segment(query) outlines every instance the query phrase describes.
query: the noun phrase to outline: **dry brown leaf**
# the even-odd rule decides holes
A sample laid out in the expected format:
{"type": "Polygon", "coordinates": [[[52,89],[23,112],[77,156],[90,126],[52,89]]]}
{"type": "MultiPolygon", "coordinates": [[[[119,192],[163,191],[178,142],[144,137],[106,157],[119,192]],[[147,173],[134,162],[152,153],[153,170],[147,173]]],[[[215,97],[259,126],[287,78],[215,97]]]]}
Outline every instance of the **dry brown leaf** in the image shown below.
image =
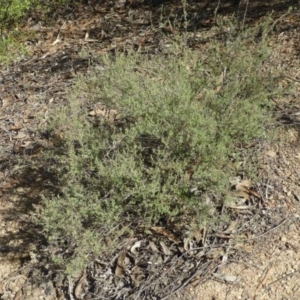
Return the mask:
{"type": "Polygon", "coordinates": [[[264,154],[270,157],[274,158],[278,155],[277,154],[275,151],[271,150],[268,151],[264,154]]]}
{"type": "Polygon", "coordinates": [[[20,152],[21,148],[20,149],[20,144],[17,140],[16,142],[14,142],[13,148],[13,152],[14,154],[18,154],[20,152]]]}
{"type": "Polygon", "coordinates": [[[158,253],[159,251],[155,244],[151,241],[149,242],[149,246],[153,252],[158,253]]]}
{"type": "Polygon", "coordinates": [[[227,282],[232,282],[236,281],[237,277],[233,275],[223,274],[215,273],[212,275],[218,279],[223,280],[227,282]]]}
{"type": "Polygon", "coordinates": [[[217,81],[217,84],[220,85],[224,83],[225,73],[226,75],[225,71],[226,71],[225,69],[223,73],[222,71],[222,73],[219,77],[217,81]]]}
{"type": "Polygon", "coordinates": [[[9,129],[12,130],[20,130],[23,126],[23,121],[22,119],[13,123],[15,124],[13,125],[11,125],[9,129]]]}
{"type": "Polygon", "coordinates": [[[84,287],[86,284],[86,273],[84,272],[78,281],[75,288],[74,294],[77,300],[78,299],[82,299],[85,293],[85,291],[84,287]]]}
{"type": "Polygon", "coordinates": [[[252,195],[260,199],[261,199],[261,196],[256,192],[250,189],[252,185],[251,181],[249,180],[243,180],[243,181],[237,184],[236,187],[236,191],[233,192],[233,194],[237,197],[244,198],[248,200],[250,199],[250,195],[252,195]]]}
{"type": "Polygon", "coordinates": [[[111,247],[113,245],[113,241],[112,240],[109,236],[105,238],[105,242],[107,247],[111,247]]]}
{"type": "Polygon", "coordinates": [[[2,101],[2,107],[3,109],[11,105],[13,101],[14,100],[10,97],[5,97],[7,98],[3,98],[2,101]]]}
{"type": "Polygon", "coordinates": [[[249,253],[253,251],[253,245],[247,245],[240,243],[238,245],[237,243],[234,247],[234,248],[242,251],[247,252],[249,253]]]}
{"type": "Polygon", "coordinates": [[[194,280],[193,279],[189,285],[190,286],[193,288],[196,288],[201,282],[201,278],[198,274],[198,276],[196,276],[194,280]]]}
{"type": "Polygon", "coordinates": [[[22,289],[18,291],[15,295],[13,299],[14,300],[20,300],[22,296],[22,289]]]}
{"type": "Polygon", "coordinates": [[[236,190],[238,191],[233,191],[233,194],[235,197],[244,198],[248,200],[250,199],[250,197],[248,193],[244,191],[240,190],[236,190]]]}
{"type": "Polygon", "coordinates": [[[189,172],[185,172],[184,177],[185,181],[188,182],[189,182],[191,177],[191,173],[189,172]]]}
{"type": "Polygon", "coordinates": [[[236,220],[233,221],[232,220],[228,227],[224,232],[225,233],[235,233],[237,228],[238,221],[236,220]]]}
{"type": "Polygon", "coordinates": [[[17,135],[12,138],[15,139],[22,139],[28,136],[28,134],[24,132],[20,131],[19,131],[17,135]]]}
{"type": "Polygon", "coordinates": [[[88,115],[91,116],[96,116],[100,117],[105,118],[109,121],[110,124],[113,124],[115,120],[120,119],[121,117],[118,113],[118,111],[113,109],[108,109],[101,103],[97,103],[96,105],[95,103],[94,109],[88,112],[88,115]]]}
{"type": "Polygon", "coordinates": [[[256,197],[260,199],[262,198],[261,195],[260,196],[257,192],[250,190],[249,189],[248,193],[251,194],[256,197]]]}
{"type": "Polygon", "coordinates": [[[249,206],[243,206],[241,205],[239,206],[232,203],[229,203],[225,204],[226,207],[236,209],[242,210],[246,210],[252,208],[249,206]]]}
{"type": "Polygon", "coordinates": [[[145,277],[141,268],[137,266],[134,266],[131,271],[131,272],[130,276],[135,285],[135,286],[139,286],[142,281],[145,277]]]}
{"type": "Polygon", "coordinates": [[[176,243],[180,242],[180,239],[178,238],[171,232],[164,227],[153,226],[153,227],[149,228],[152,230],[157,233],[166,237],[171,241],[175,242],[176,243]]]}
{"type": "Polygon", "coordinates": [[[221,85],[220,85],[216,87],[215,92],[217,94],[221,91],[222,87],[221,85]]]}
{"type": "Polygon", "coordinates": [[[252,184],[250,180],[244,180],[242,181],[236,185],[236,190],[245,191],[247,191],[250,187],[251,189],[252,184]]]}
{"type": "Polygon", "coordinates": [[[102,109],[94,109],[94,110],[89,112],[90,117],[91,116],[96,116],[94,115],[104,117],[106,116],[106,109],[104,108],[102,109]]]}
{"type": "Polygon", "coordinates": [[[92,110],[88,112],[88,115],[91,116],[95,116],[96,114],[95,110],[92,110]]]}
{"type": "Polygon", "coordinates": [[[113,116],[117,115],[118,112],[116,111],[118,110],[110,109],[108,111],[109,118],[113,117],[113,116]]]}
{"type": "Polygon", "coordinates": [[[115,275],[119,278],[123,278],[124,276],[124,261],[126,256],[126,252],[124,251],[122,251],[118,258],[116,267],[115,271],[115,275]]]}
{"type": "Polygon", "coordinates": [[[25,148],[29,147],[33,142],[31,141],[23,141],[21,145],[20,146],[20,147],[25,148]]]}
{"type": "Polygon", "coordinates": [[[201,231],[199,229],[195,229],[193,232],[193,234],[195,238],[197,243],[199,243],[201,241],[202,237],[201,231]]]}
{"type": "Polygon", "coordinates": [[[134,254],[136,254],[136,249],[141,247],[142,241],[142,240],[136,242],[135,243],[130,249],[130,251],[134,254]]]}
{"type": "Polygon", "coordinates": [[[171,255],[171,251],[170,250],[163,241],[160,241],[160,244],[162,248],[165,255],[171,255]]]}
{"type": "Polygon", "coordinates": [[[183,240],[184,244],[184,249],[185,251],[189,251],[190,249],[190,243],[191,239],[187,237],[188,238],[184,238],[183,240]]]}
{"type": "Polygon", "coordinates": [[[271,266],[265,273],[260,283],[258,284],[257,289],[261,289],[266,283],[268,279],[272,273],[273,271],[274,273],[274,266],[271,266]]]}

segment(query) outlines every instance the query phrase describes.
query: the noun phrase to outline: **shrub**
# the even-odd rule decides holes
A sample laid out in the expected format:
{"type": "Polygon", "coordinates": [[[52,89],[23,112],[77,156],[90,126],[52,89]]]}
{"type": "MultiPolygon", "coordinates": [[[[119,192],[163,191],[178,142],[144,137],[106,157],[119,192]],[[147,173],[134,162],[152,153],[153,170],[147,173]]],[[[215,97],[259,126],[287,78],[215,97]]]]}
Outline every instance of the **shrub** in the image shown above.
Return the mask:
{"type": "Polygon", "coordinates": [[[33,0],[0,0],[0,13],[1,31],[11,25],[15,23],[19,18],[23,16],[28,9],[29,9],[33,2],[33,0]]]}
{"type": "Polygon", "coordinates": [[[200,52],[185,49],[180,55],[147,57],[136,54],[119,54],[114,57],[100,56],[98,65],[90,70],[89,75],[79,76],[75,85],[69,92],[69,100],[56,110],[49,121],[49,129],[61,138],[60,146],[53,149],[47,162],[57,175],[62,187],[59,195],[45,199],[44,205],[37,222],[42,225],[50,243],[59,246],[62,251],[54,255],[55,262],[64,266],[69,274],[84,266],[94,254],[113,252],[113,246],[108,247],[106,242],[108,238],[116,242],[126,235],[132,234],[137,227],[146,229],[155,224],[198,224],[215,221],[210,212],[211,205],[218,206],[222,202],[206,203],[206,194],[211,191],[220,196],[227,191],[230,172],[228,165],[232,154],[239,151],[236,146],[267,136],[264,126],[266,119],[266,110],[269,106],[267,89],[270,82],[269,74],[262,73],[262,63],[268,56],[265,39],[254,42],[259,28],[254,32],[245,32],[225,43],[211,42],[207,49],[200,52]]]}

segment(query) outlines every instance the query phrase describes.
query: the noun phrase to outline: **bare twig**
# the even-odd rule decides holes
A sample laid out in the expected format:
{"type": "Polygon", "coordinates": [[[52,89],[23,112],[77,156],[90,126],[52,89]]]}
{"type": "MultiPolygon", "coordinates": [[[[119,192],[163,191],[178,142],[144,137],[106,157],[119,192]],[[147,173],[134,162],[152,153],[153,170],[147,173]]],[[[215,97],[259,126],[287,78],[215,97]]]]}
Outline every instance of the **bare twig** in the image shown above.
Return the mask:
{"type": "Polygon", "coordinates": [[[292,272],[287,274],[268,284],[268,286],[269,286],[281,280],[283,280],[287,278],[292,276],[293,275],[297,273],[299,273],[299,271],[294,271],[292,272]]]}
{"type": "Polygon", "coordinates": [[[288,219],[289,218],[284,218],[279,224],[275,226],[263,233],[257,236],[250,238],[252,239],[256,239],[261,237],[277,229],[285,223],[288,219]]]}
{"type": "Polygon", "coordinates": [[[256,289],[261,289],[265,284],[271,273],[271,271],[275,268],[272,266],[269,268],[268,268],[261,280],[256,289]]]}
{"type": "Polygon", "coordinates": [[[218,3],[216,9],[215,7],[214,16],[214,22],[216,22],[217,13],[220,6],[220,0],[218,0],[218,3]]]}
{"type": "MultiPolygon", "coordinates": [[[[246,16],[248,10],[249,0],[246,0],[246,5],[245,9],[244,14],[242,25],[242,30],[244,28],[246,16]]],[[[240,7],[240,4],[239,5],[240,7]]]]}
{"type": "Polygon", "coordinates": [[[203,266],[206,267],[213,261],[209,261],[202,265],[201,266],[202,268],[198,269],[198,267],[196,270],[187,280],[174,290],[166,296],[160,299],[160,300],[164,300],[168,299],[171,295],[173,295],[183,288],[194,278],[198,275],[203,274],[203,266]]]}

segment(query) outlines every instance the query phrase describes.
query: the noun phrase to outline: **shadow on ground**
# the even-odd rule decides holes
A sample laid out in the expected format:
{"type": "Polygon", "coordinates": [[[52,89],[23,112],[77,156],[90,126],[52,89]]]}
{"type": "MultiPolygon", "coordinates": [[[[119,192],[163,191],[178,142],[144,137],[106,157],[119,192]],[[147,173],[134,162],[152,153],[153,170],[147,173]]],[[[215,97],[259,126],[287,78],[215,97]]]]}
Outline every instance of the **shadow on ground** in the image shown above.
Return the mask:
{"type": "Polygon", "coordinates": [[[1,194],[1,221],[3,230],[0,239],[0,253],[2,258],[6,257],[9,259],[20,259],[23,263],[31,259],[30,252],[36,249],[40,250],[47,245],[40,227],[34,223],[33,218],[38,211],[43,197],[59,193],[58,182],[57,178],[42,166],[33,167],[29,166],[23,166],[18,162],[13,166],[11,162],[9,166],[10,170],[17,166],[17,170],[11,175],[6,178],[2,185],[1,194]]]}

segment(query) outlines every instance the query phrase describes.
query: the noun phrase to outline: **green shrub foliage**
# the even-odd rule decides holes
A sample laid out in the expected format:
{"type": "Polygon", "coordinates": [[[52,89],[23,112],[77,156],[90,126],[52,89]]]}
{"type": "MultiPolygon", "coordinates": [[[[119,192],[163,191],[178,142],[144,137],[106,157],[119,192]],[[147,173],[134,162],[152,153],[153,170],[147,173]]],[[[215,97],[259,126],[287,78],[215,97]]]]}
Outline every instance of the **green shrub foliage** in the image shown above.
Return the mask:
{"type": "Polygon", "coordinates": [[[61,139],[60,147],[52,151],[53,168],[60,180],[62,187],[60,195],[46,199],[39,220],[48,236],[50,242],[69,251],[55,252],[55,261],[65,266],[69,272],[82,268],[91,256],[113,250],[107,243],[107,239],[117,242],[120,238],[133,233],[136,228],[145,229],[154,224],[198,224],[213,221],[210,208],[221,203],[206,200],[208,192],[221,196],[227,188],[230,172],[228,165],[231,155],[239,150],[235,147],[266,136],[264,125],[266,118],[265,108],[269,108],[267,86],[271,80],[261,71],[262,63],[268,56],[265,40],[253,42],[256,32],[246,32],[226,43],[213,42],[201,52],[186,50],[179,55],[147,57],[133,54],[100,57],[97,65],[91,68],[88,76],[80,76],[69,95],[68,103],[60,106],[51,117],[48,128],[53,132],[59,132],[61,139]]]}

